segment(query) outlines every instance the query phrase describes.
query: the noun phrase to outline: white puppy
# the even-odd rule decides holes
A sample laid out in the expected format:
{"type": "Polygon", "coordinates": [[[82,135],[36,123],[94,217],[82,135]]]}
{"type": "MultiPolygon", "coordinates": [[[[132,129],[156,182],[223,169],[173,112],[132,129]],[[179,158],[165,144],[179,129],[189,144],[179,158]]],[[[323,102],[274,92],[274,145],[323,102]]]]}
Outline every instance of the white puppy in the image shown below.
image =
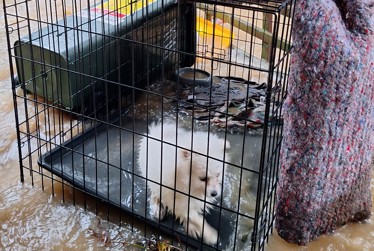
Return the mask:
{"type": "MultiPolygon", "coordinates": [[[[216,244],[218,239],[217,231],[207,223],[203,216],[203,211],[208,212],[216,198],[221,194],[222,173],[224,169],[224,163],[222,162],[224,158],[225,141],[213,133],[203,132],[192,132],[181,128],[177,128],[175,124],[166,123],[160,124],[152,124],[149,129],[149,138],[143,137],[140,142],[139,161],[142,176],[148,179],[147,184],[151,191],[151,215],[156,218],[162,220],[167,211],[175,216],[183,225],[188,234],[194,238],[202,237],[204,242],[208,244],[216,244]]],[[[226,147],[229,148],[229,143],[226,141],[226,147]]]]}

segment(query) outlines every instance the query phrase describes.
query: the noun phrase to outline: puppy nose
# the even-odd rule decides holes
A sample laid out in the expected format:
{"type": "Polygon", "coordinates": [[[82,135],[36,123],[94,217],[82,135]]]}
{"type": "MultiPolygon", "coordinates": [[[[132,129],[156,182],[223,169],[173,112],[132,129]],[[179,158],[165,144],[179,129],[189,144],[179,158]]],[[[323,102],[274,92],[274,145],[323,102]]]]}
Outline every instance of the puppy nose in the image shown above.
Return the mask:
{"type": "Polygon", "coordinates": [[[212,198],[213,197],[217,196],[217,191],[212,191],[211,194],[212,198]]]}

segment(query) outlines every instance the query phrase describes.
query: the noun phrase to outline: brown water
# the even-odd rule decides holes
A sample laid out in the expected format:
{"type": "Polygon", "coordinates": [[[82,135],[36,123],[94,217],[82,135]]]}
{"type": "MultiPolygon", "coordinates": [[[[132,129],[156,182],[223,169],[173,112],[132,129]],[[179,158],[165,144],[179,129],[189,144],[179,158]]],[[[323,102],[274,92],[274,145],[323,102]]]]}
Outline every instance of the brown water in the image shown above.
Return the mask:
{"type": "MultiPolygon", "coordinates": [[[[0,23],[0,72],[0,201],[0,250],[124,250],[135,249],[122,244],[137,239],[137,232],[131,233],[129,226],[124,225],[121,229],[115,224],[100,219],[106,219],[105,210],[101,210],[93,203],[88,202],[86,211],[83,205],[74,205],[72,189],[65,187],[62,193],[62,187],[54,181],[54,196],[52,196],[52,181],[48,178],[44,178],[42,183],[41,177],[34,175],[34,186],[32,186],[30,177],[26,173],[26,183],[20,183],[13,105],[6,47],[4,17],[0,16],[0,23]],[[119,243],[105,244],[105,237],[118,241],[119,243]],[[95,210],[100,216],[94,215],[95,210]],[[102,237],[101,233],[105,233],[102,237]]],[[[319,250],[324,251],[367,251],[374,250],[374,221],[371,219],[364,223],[347,225],[329,236],[324,236],[304,247],[300,247],[288,244],[275,233],[270,239],[267,250],[272,251],[294,251],[298,250],[307,251],[319,250]]],[[[374,195],[374,178],[370,187],[374,195]]],[[[78,197],[84,195],[73,193],[78,197]]],[[[113,219],[115,223],[119,219],[113,219]]]]}

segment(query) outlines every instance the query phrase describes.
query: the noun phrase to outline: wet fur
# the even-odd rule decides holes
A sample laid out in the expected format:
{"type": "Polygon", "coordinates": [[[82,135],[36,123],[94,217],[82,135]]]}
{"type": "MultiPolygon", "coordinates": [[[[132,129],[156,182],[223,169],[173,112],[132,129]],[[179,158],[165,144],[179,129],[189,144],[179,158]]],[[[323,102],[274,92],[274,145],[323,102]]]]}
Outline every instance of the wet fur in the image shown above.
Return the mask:
{"type": "Polygon", "coordinates": [[[222,185],[222,174],[224,167],[223,160],[225,151],[223,149],[230,147],[227,142],[225,147],[225,141],[214,134],[200,131],[193,133],[193,139],[191,140],[191,131],[179,128],[177,133],[175,124],[163,123],[165,124],[152,124],[149,128],[149,138],[143,137],[140,142],[139,159],[139,165],[141,170],[142,176],[148,179],[147,184],[151,191],[151,215],[157,219],[163,220],[167,212],[174,215],[183,225],[188,234],[195,238],[202,237],[205,243],[210,244],[216,244],[218,239],[218,234],[216,230],[206,222],[203,216],[203,211],[209,212],[215,199],[221,194],[222,185]],[[207,158],[208,140],[209,134],[209,156],[217,159],[207,158]],[[161,142],[151,138],[162,139],[164,143],[161,142]],[[193,145],[191,153],[191,141],[193,145]],[[162,186],[158,185],[162,182],[162,186]]]}

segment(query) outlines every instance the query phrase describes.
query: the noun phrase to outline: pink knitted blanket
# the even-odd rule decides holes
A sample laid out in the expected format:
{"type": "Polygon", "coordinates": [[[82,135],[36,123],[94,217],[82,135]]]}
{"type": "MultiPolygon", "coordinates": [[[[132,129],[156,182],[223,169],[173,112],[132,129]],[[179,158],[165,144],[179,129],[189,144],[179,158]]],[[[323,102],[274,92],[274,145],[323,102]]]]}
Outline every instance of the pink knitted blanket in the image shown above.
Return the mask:
{"type": "Polygon", "coordinates": [[[322,234],[329,233],[350,221],[360,221],[369,218],[372,204],[370,190],[371,164],[374,140],[374,0],[297,0],[293,31],[294,46],[289,83],[288,95],[284,109],[284,135],[281,153],[281,165],[276,210],[276,228],[280,236],[289,242],[304,245],[322,234]]]}

